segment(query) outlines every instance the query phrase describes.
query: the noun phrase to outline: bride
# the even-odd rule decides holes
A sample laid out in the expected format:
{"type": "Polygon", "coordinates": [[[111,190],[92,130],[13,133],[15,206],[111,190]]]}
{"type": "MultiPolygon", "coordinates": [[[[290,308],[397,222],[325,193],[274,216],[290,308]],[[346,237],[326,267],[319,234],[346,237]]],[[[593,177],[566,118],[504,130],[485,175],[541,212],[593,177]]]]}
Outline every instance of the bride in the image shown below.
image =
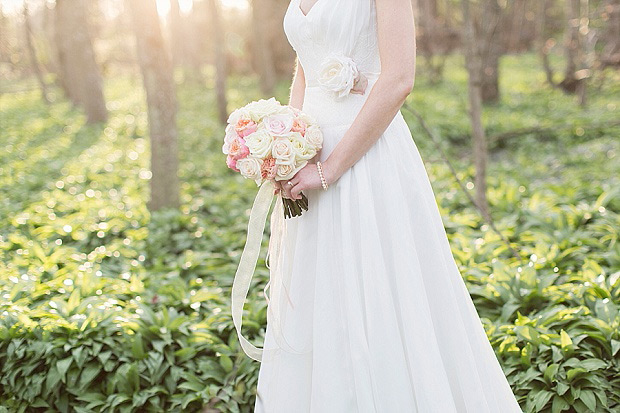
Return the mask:
{"type": "Polygon", "coordinates": [[[275,189],[282,196],[298,200],[303,192],[308,198],[308,209],[301,216],[287,219],[282,238],[278,283],[270,286],[269,313],[257,387],[255,413],[331,412],[512,413],[521,411],[492,348],[451,253],[449,243],[424,165],[400,109],[414,85],[416,51],[413,13],[410,0],[291,0],[283,21],[285,33],[298,58],[289,103],[316,119],[324,134],[324,145],[317,158],[275,189]]]}

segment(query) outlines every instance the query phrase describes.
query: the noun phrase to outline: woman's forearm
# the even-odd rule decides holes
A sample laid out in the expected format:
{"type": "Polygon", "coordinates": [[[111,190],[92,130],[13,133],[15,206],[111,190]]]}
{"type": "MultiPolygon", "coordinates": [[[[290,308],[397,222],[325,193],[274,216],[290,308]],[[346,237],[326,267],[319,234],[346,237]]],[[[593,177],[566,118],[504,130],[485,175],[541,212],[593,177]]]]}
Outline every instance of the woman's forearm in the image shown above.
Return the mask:
{"type": "Polygon", "coordinates": [[[415,75],[416,51],[415,30],[411,0],[376,0],[377,16],[377,31],[381,65],[381,72],[363,106],[350,127],[325,161],[324,172],[328,181],[334,182],[360,159],[374,144],[385,131],[400,109],[413,88],[415,75]]]}
{"type": "Polygon", "coordinates": [[[334,182],[360,159],[374,144],[387,128],[400,109],[413,88],[413,77],[409,79],[395,76],[384,76],[380,74],[366,101],[351,126],[324,162],[324,169],[328,182],[334,182]]]}
{"type": "Polygon", "coordinates": [[[295,70],[293,79],[290,91],[289,101],[289,105],[298,109],[301,110],[303,104],[305,92],[305,77],[302,66],[299,62],[298,57],[295,60],[295,70]]]}

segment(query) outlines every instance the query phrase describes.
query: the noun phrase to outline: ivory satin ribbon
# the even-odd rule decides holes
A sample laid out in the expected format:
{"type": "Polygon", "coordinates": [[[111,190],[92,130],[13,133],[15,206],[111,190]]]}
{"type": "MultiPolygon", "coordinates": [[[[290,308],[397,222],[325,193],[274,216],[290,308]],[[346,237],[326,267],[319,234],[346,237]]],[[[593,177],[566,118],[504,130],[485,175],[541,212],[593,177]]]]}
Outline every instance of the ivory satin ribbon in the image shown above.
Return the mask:
{"type": "MultiPolygon", "coordinates": [[[[255,346],[242,335],[242,325],[243,309],[260,251],[266,219],[274,197],[273,193],[275,186],[269,181],[265,181],[261,186],[256,196],[250,213],[246,243],[233,281],[232,290],[231,311],[234,325],[242,348],[249,357],[257,361],[261,361],[263,349],[255,346]]],[[[282,257],[282,243],[286,228],[282,199],[278,194],[271,218],[271,232],[266,260],[267,266],[270,270],[270,278],[264,290],[269,312],[272,316],[277,332],[279,332],[279,315],[267,295],[267,287],[274,291],[274,286],[283,287],[280,276],[282,257]]]]}
{"type": "MultiPolygon", "coordinates": [[[[242,348],[249,357],[257,361],[262,361],[263,348],[258,348],[247,340],[242,334],[242,328],[243,309],[247,296],[260,251],[266,219],[274,197],[273,192],[275,187],[271,181],[265,181],[260,187],[253,204],[249,218],[247,238],[233,282],[232,289],[231,311],[234,325],[242,348]]],[[[276,202],[271,217],[269,246],[265,261],[270,273],[269,280],[264,289],[265,296],[268,307],[268,322],[273,331],[275,340],[279,348],[293,354],[307,354],[312,350],[299,351],[292,347],[282,334],[281,323],[281,299],[283,292],[292,309],[294,307],[284,281],[284,274],[282,270],[283,256],[283,243],[286,232],[286,222],[281,194],[276,197],[276,202]],[[266,292],[269,287],[271,299],[266,292]]]]}

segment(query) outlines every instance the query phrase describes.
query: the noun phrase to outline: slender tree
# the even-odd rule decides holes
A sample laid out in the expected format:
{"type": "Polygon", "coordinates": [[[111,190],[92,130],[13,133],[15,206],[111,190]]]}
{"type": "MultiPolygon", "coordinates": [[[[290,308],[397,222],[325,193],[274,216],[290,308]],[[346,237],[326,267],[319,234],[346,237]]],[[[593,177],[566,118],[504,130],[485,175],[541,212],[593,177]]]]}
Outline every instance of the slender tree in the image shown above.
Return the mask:
{"type": "Polygon", "coordinates": [[[55,23],[56,41],[58,49],[58,55],[60,82],[68,97],[77,105],[81,106],[85,109],[89,123],[102,122],[107,120],[107,111],[103,91],[103,83],[99,67],[96,61],[91,38],[85,0],[56,0],[55,11],[55,23]]]}
{"type": "Polygon", "coordinates": [[[32,68],[34,72],[40,87],[43,100],[48,104],[50,103],[47,90],[47,87],[38,61],[36,52],[32,38],[32,27],[29,14],[28,1],[26,0],[23,6],[24,27],[26,44],[30,58],[32,68]]]}
{"type": "Polygon", "coordinates": [[[423,43],[421,48],[423,51],[431,83],[435,84],[441,81],[446,59],[438,53],[439,45],[441,42],[440,34],[441,35],[437,17],[437,0],[419,0],[418,4],[420,15],[420,24],[422,25],[421,36],[423,43]]]}
{"type": "Polygon", "coordinates": [[[216,71],[216,80],[215,85],[219,119],[222,124],[226,123],[228,116],[226,92],[226,61],[225,46],[223,32],[217,0],[207,0],[209,8],[209,12],[211,23],[211,36],[214,46],[214,60],[216,71]]]}
{"type": "Polygon", "coordinates": [[[147,99],[149,128],[151,148],[151,167],[152,175],[150,183],[151,193],[148,207],[152,211],[168,207],[175,208],[179,206],[178,151],[176,118],[177,108],[177,103],[171,59],[165,46],[155,0],[126,0],[130,7],[136,39],[137,52],[147,99]]]}
{"type": "Polygon", "coordinates": [[[179,4],[178,0],[170,0],[170,10],[168,15],[170,31],[170,45],[173,67],[182,67],[185,63],[185,55],[183,23],[179,4]]]}
{"type": "Polygon", "coordinates": [[[607,18],[607,23],[602,36],[604,41],[604,45],[602,49],[600,58],[602,68],[611,66],[620,67],[620,0],[606,0],[604,6],[604,13],[607,18]]]}
{"type": "Polygon", "coordinates": [[[480,35],[474,34],[480,43],[481,71],[480,79],[481,83],[481,95],[483,103],[494,103],[500,101],[499,76],[499,61],[504,49],[501,40],[501,30],[502,14],[503,10],[497,0],[484,0],[483,4],[482,17],[479,24],[480,28],[480,35]]]}
{"type": "Polygon", "coordinates": [[[539,55],[541,59],[547,82],[554,87],[558,87],[554,79],[554,73],[549,58],[550,51],[554,44],[554,41],[548,38],[546,34],[547,18],[550,1],[548,0],[540,0],[537,5],[536,39],[537,46],[536,47],[539,55]]]}
{"type": "Polygon", "coordinates": [[[582,79],[578,78],[577,72],[580,64],[579,60],[580,54],[580,38],[579,34],[580,6],[580,0],[565,0],[565,6],[566,14],[565,18],[566,24],[564,34],[564,41],[565,69],[564,78],[559,85],[566,93],[573,93],[577,92],[580,83],[582,79]]]}
{"type": "Polygon", "coordinates": [[[473,139],[475,169],[476,171],[475,180],[476,202],[481,211],[487,219],[491,218],[489,212],[488,203],[486,195],[486,180],[487,148],[485,132],[482,122],[482,84],[481,77],[483,65],[479,47],[480,41],[477,39],[475,31],[474,14],[471,9],[470,0],[462,0],[465,54],[468,76],[469,114],[472,127],[473,139]]]}
{"type": "Polygon", "coordinates": [[[268,94],[272,93],[276,82],[276,70],[273,55],[272,45],[268,40],[268,17],[266,12],[271,9],[266,6],[269,0],[252,0],[252,13],[255,47],[256,57],[258,61],[259,71],[260,76],[259,80],[261,89],[263,93],[268,94]]]}

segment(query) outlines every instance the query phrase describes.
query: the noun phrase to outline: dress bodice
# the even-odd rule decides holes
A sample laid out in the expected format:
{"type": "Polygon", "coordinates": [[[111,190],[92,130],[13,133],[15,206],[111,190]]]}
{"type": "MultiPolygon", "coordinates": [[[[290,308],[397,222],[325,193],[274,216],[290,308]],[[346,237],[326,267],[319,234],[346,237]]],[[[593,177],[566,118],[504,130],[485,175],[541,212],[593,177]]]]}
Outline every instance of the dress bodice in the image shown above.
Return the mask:
{"type": "MultiPolygon", "coordinates": [[[[300,6],[301,0],[291,0],[283,21],[284,30],[290,44],[297,53],[306,77],[306,84],[310,86],[316,84],[320,65],[331,51],[347,49],[347,39],[338,39],[338,36],[330,36],[333,32],[326,30],[326,26],[333,25],[345,25],[349,23],[354,23],[358,25],[356,37],[349,47],[353,49],[342,52],[351,57],[357,64],[360,71],[373,74],[380,72],[380,63],[376,27],[376,11],[374,5],[374,0],[353,0],[357,2],[368,2],[372,7],[367,8],[369,12],[367,16],[361,16],[365,21],[350,22],[342,15],[347,13],[346,3],[327,0],[317,0],[308,12],[304,14],[300,6]],[[343,8],[338,14],[337,7],[343,8]],[[340,40],[345,40],[340,44],[335,44],[340,40]],[[335,9],[326,11],[330,8],[335,9]]],[[[354,26],[348,30],[355,31],[354,26]]],[[[340,26],[343,31],[345,27],[340,26]]]]}
{"type": "MultiPolygon", "coordinates": [[[[307,13],[303,12],[300,6],[301,0],[291,0],[283,20],[283,28],[289,43],[296,52],[306,80],[306,94],[303,105],[315,113],[309,114],[319,116],[318,123],[333,123],[330,119],[330,113],[336,116],[339,124],[350,122],[367,97],[381,70],[381,66],[378,45],[375,0],[317,0],[307,13]],[[324,77],[326,61],[333,59],[334,54],[353,66],[369,80],[365,95],[341,93],[341,97],[336,97],[321,87],[321,82],[324,77]],[[323,106],[322,111],[312,110],[317,106],[323,106]],[[331,107],[335,111],[326,111],[325,105],[331,107]]],[[[338,75],[346,83],[347,73],[338,75]]],[[[347,64],[342,71],[347,72],[347,64]]]]}

